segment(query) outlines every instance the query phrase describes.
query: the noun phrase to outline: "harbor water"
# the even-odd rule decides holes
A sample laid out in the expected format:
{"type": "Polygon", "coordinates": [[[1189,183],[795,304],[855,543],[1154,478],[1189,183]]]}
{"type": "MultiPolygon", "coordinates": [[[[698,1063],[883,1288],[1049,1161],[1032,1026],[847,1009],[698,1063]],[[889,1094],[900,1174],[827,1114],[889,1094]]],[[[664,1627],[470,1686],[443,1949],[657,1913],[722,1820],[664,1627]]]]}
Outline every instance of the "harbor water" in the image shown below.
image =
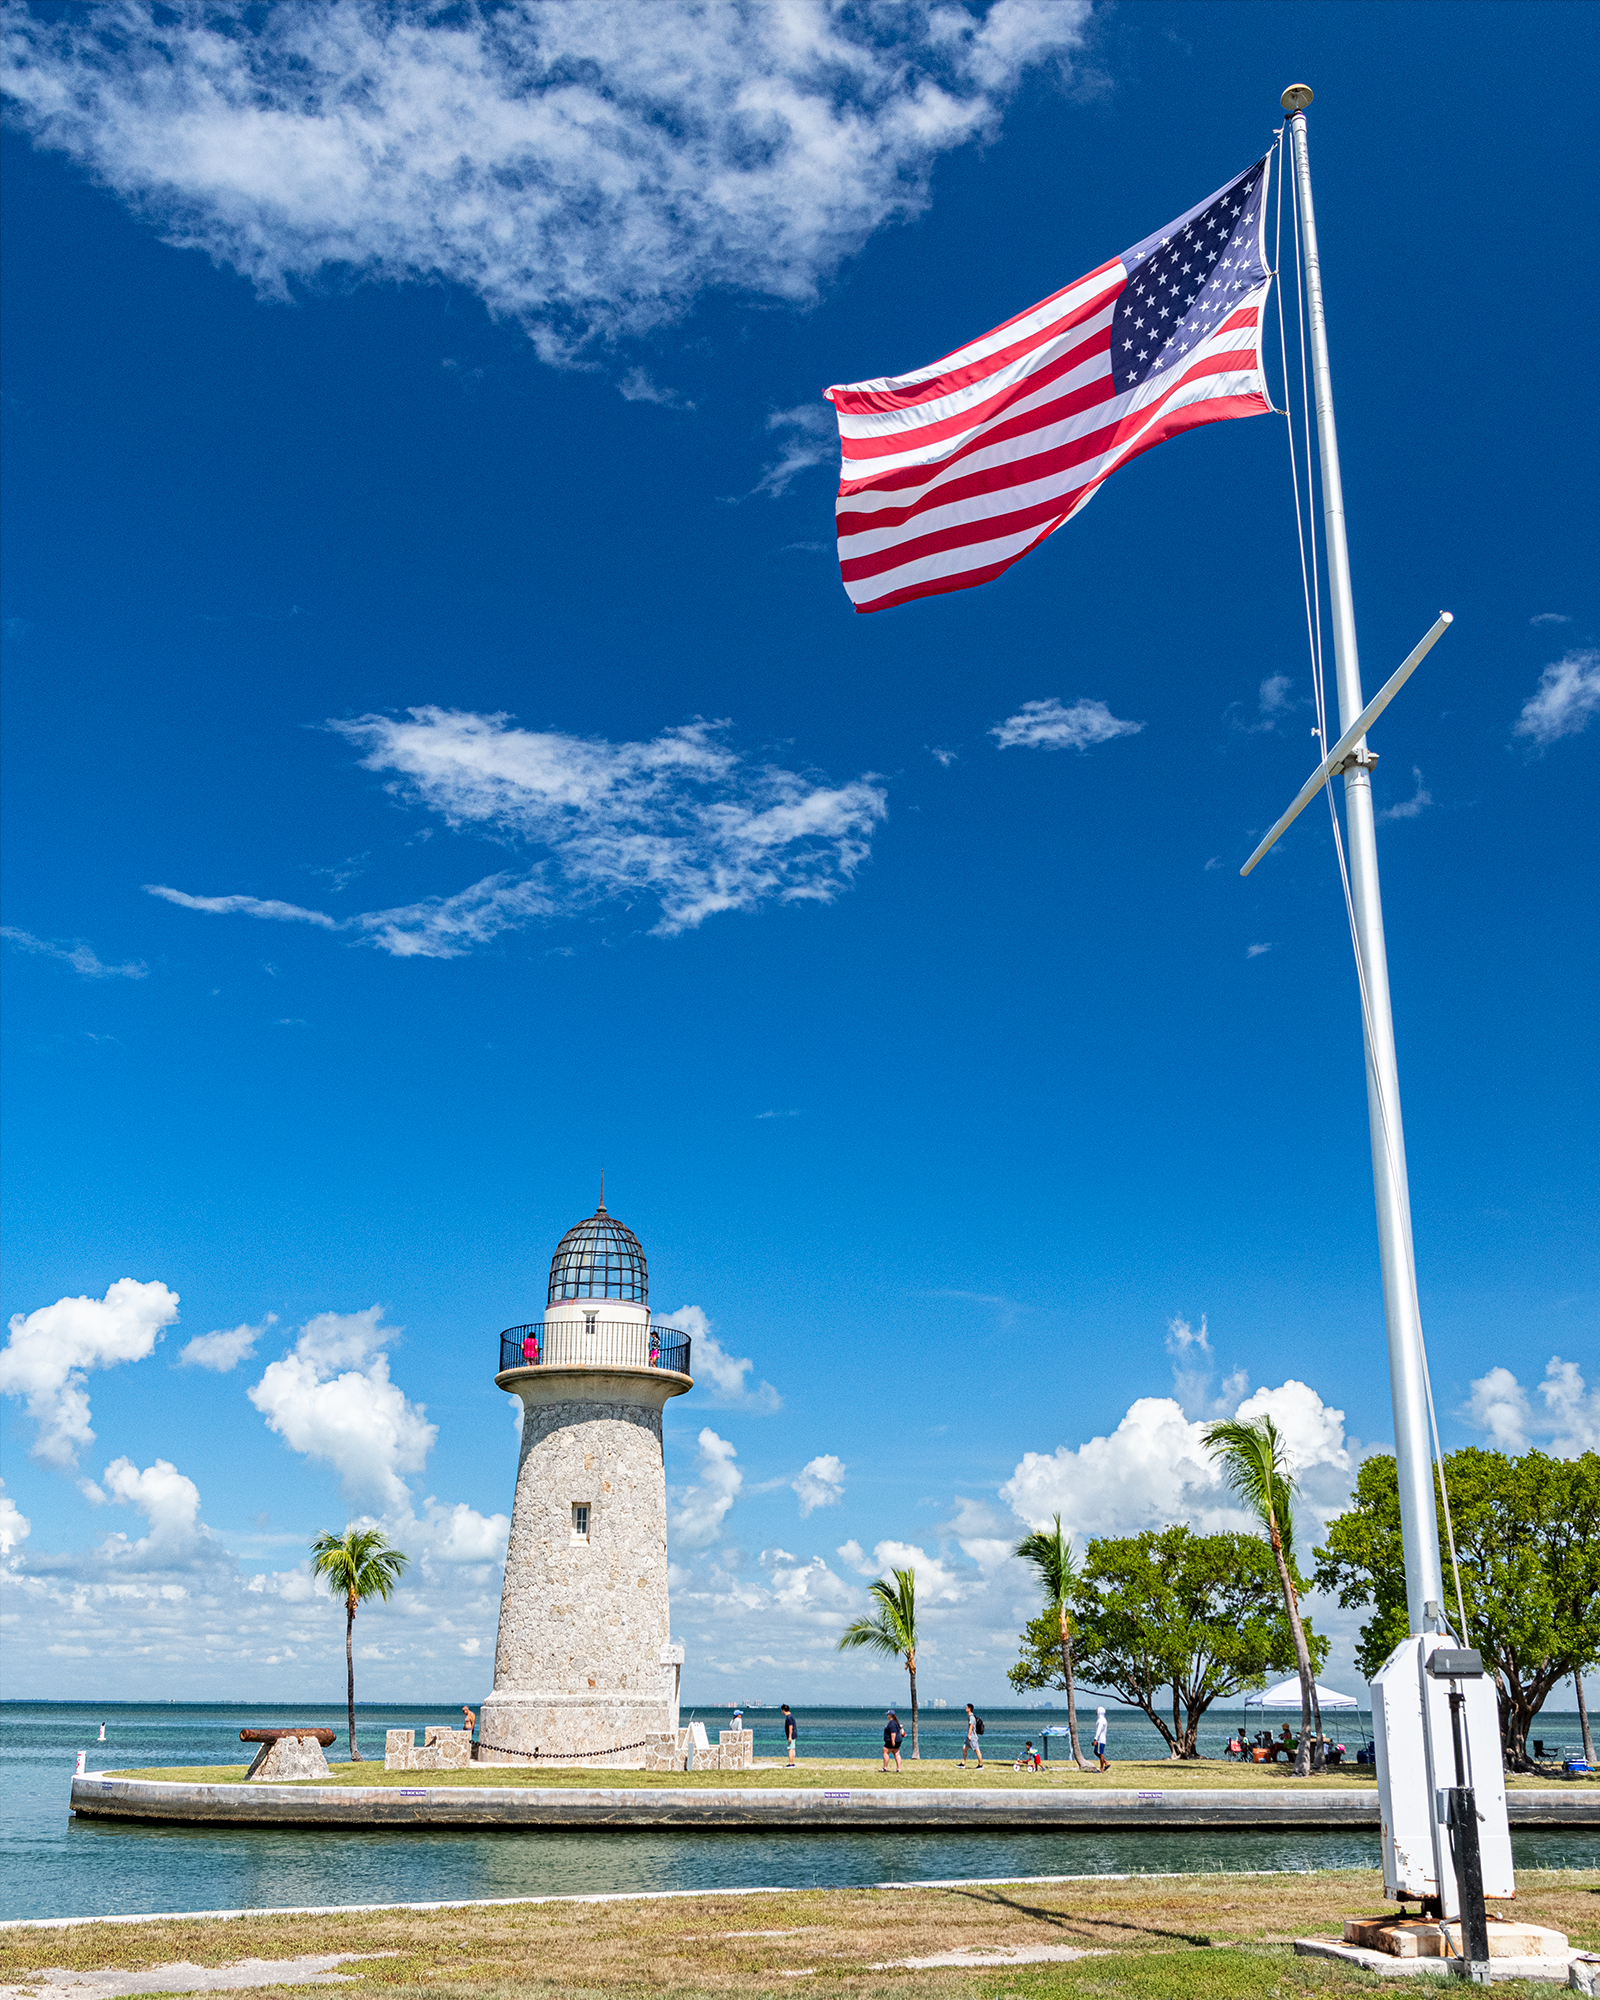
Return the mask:
{"type": "MultiPolygon", "coordinates": [[[[663,1833],[658,1830],[404,1832],[183,1827],[75,1820],[66,1807],[76,1753],[86,1751],[90,1770],[239,1765],[250,1753],[238,1740],[241,1726],[322,1723],[342,1732],[329,1757],[346,1757],[343,1709],[184,1704],[99,1704],[0,1703],[0,1917],[13,1918],[771,1886],[822,1887],[962,1877],[1309,1869],[1376,1865],[1377,1837],[1347,1833],[1121,1832],[663,1833]]],[[[882,1709],[797,1709],[802,1760],[879,1755],[882,1709]]],[[[1531,1830],[1513,1836],[1519,1866],[1600,1867],[1600,1835],[1531,1830]]],[[[1008,1765],[1026,1739],[1065,1721],[1060,1710],[986,1710],[985,1755],[1008,1765]]],[[[386,1728],[460,1724],[460,1709],[372,1706],[357,1708],[362,1754],[381,1761],[386,1728]]],[[[1112,1710],[1109,1752],[1114,1763],[1161,1757],[1166,1748],[1141,1715],[1112,1710]]],[[[963,1713],[933,1710],[921,1717],[922,1760],[948,1762],[960,1754],[963,1713]]],[[[759,1757],[783,1755],[781,1717],[775,1708],[744,1711],[759,1757]]],[[[1201,1735],[1202,1754],[1215,1757],[1245,1718],[1235,1710],[1212,1712],[1201,1735]]],[[[716,1735],[729,1711],[684,1709],[716,1735]]],[[[1351,1751],[1366,1738],[1364,1716],[1340,1725],[1351,1751]]],[[[1052,1753],[1066,1755],[1065,1739],[1051,1739],[1052,1753]]],[[[1151,1783],[1148,1767],[1131,1782],[1151,1783]]]]}

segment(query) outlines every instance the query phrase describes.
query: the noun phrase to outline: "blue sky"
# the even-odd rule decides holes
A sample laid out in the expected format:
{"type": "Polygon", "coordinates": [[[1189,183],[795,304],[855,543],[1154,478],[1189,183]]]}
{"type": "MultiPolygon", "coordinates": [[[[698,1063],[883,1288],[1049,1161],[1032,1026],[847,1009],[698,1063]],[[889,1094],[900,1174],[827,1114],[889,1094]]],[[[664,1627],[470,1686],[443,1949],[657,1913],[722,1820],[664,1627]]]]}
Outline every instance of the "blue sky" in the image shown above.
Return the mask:
{"type": "Polygon", "coordinates": [[[1196,1421],[1263,1391],[1296,1440],[1314,1513],[1336,1509],[1361,1452],[1391,1440],[1355,987],[1326,813],[1316,807],[1247,882],[1237,867],[1315,762],[1284,429],[1267,416],[1185,436],[1123,469],[1087,511],[994,585],[861,618],[841,591],[830,534],[838,457],[822,387],[920,366],[1142,239],[1266,149],[1284,84],[1306,77],[1358,615],[1370,691],[1447,605],[1457,623],[1375,732],[1380,840],[1424,1317],[1446,1442],[1598,1443],[1593,796],[1600,733],[1591,422],[1548,365],[1545,272],[1582,320],[1593,203],[1561,118],[1595,67],[1587,14],[1570,9],[1004,5],[986,9],[513,10],[391,30],[376,9],[282,11],[224,37],[183,8],[157,51],[142,9],[14,11],[5,182],[5,1300],[13,1327],[4,1423],[11,1694],[327,1694],[338,1632],[297,1569],[309,1535],[369,1511],[418,1555],[412,1587],[367,1623],[366,1692],[456,1700],[486,1692],[516,1435],[493,1376],[498,1328],[538,1312],[554,1241],[606,1189],[651,1256],[653,1306],[701,1315],[699,1386],[667,1412],[676,1629],[692,1699],[873,1699],[884,1676],[832,1644],[877,1564],[914,1549],[930,1606],[926,1693],[995,1698],[1031,1596],[1004,1551],[1023,1521],[1059,1507],[1080,1534],[1232,1518],[1193,1453],[1196,1421]],[[1139,729],[1085,748],[1000,747],[996,729],[1037,701],[1098,702],[1139,729]]]}

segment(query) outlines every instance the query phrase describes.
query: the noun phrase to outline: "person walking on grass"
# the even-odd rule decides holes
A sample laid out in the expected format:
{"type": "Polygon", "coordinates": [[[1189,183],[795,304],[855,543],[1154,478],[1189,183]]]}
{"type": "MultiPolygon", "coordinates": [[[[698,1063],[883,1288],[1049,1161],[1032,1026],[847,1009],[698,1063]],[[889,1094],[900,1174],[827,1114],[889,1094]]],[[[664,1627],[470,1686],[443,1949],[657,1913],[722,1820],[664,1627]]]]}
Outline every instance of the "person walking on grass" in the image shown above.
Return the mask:
{"type": "Polygon", "coordinates": [[[893,1756],[896,1773],[902,1770],[900,1754],[905,1737],[905,1732],[893,1708],[888,1710],[883,1736],[882,1770],[887,1773],[891,1755],[893,1756]]]}
{"type": "Polygon", "coordinates": [[[976,1715],[973,1705],[969,1701],[966,1705],[967,1723],[967,1732],[963,1744],[960,1762],[963,1769],[966,1767],[968,1750],[972,1751],[976,1759],[977,1766],[981,1769],[983,1765],[982,1749],[979,1739],[982,1732],[982,1725],[976,1715]]]}
{"type": "Polygon", "coordinates": [[[792,1767],[796,1761],[796,1751],[797,1729],[795,1718],[788,1703],[782,1703],[781,1710],[784,1720],[784,1734],[786,1742],[788,1763],[792,1767]]]}
{"type": "Polygon", "coordinates": [[[1092,1739],[1092,1747],[1098,1760],[1098,1768],[1102,1773],[1110,1768],[1106,1753],[1108,1731],[1107,1710],[1102,1706],[1097,1709],[1096,1721],[1092,1739]]]}

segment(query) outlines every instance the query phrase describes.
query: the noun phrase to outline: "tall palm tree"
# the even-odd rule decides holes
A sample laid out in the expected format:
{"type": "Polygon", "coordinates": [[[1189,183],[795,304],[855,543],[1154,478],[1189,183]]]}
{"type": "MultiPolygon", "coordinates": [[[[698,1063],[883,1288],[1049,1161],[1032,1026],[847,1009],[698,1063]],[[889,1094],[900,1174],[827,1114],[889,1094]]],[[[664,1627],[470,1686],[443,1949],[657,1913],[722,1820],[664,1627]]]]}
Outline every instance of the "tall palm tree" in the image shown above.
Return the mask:
{"type": "Polygon", "coordinates": [[[1055,1517],[1052,1531],[1033,1530],[1017,1544],[1013,1555],[1034,1568],[1049,1610],[1057,1614],[1067,1702],[1069,1736],[1074,1763],[1081,1769],[1086,1768],[1080,1749],[1075,1701],[1075,1680],[1072,1653],[1072,1623],[1068,1600],[1076,1577],[1069,1537],[1064,1536],[1059,1513],[1055,1517]]]}
{"type": "Polygon", "coordinates": [[[352,1762],[362,1761],[357,1744],[354,1706],[353,1621],[359,1605],[374,1596],[388,1600],[410,1558],[392,1546],[382,1530],[348,1527],[341,1537],[325,1532],[311,1544],[312,1572],[322,1579],[335,1597],[343,1597],[347,1613],[347,1672],[349,1744],[352,1762]]]}
{"type": "Polygon", "coordinates": [[[1203,1440],[1231,1490],[1264,1527],[1277,1568],[1294,1646],[1302,1697],[1302,1726],[1294,1774],[1304,1776],[1322,1765],[1320,1715],[1314,1677],[1290,1564],[1294,1544],[1293,1499],[1294,1484],[1285,1442],[1270,1416],[1264,1415],[1254,1422],[1235,1418],[1208,1424],[1203,1440]]]}
{"type": "Polygon", "coordinates": [[[914,1568],[891,1568],[893,1584],[880,1577],[869,1586],[869,1594],[877,1601],[875,1613],[857,1618],[847,1627],[837,1643],[840,1651],[866,1647],[892,1658],[903,1659],[909,1676],[912,1719],[912,1759],[920,1759],[916,1670],[917,1635],[914,1568]]]}

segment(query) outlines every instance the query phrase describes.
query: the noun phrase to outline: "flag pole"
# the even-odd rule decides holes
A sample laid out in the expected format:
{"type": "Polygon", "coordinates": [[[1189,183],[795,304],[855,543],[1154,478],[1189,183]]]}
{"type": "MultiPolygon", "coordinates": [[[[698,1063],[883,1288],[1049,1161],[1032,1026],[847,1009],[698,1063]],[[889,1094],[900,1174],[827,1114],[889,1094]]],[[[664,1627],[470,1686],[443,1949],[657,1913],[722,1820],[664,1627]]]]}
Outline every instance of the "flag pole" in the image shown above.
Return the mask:
{"type": "MultiPolygon", "coordinates": [[[[1443,1582],[1433,1482],[1407,1177],[1369,769],[1376,760],[1361,737],[1343,762],[1350,883],[1363,988],[1370,1135],[1391,1387],[1409,1628],[1412,1635],[1443,1629],[1443,1582]]],[[[1363,704],[1320,268],[1309,166],[1306,111],[1314,93],[1298,83],[1281,94],[1292,146],[1300,217],[1320,462],[1325,546],[1341,735],[1362,716],[1363,704]]]]}

